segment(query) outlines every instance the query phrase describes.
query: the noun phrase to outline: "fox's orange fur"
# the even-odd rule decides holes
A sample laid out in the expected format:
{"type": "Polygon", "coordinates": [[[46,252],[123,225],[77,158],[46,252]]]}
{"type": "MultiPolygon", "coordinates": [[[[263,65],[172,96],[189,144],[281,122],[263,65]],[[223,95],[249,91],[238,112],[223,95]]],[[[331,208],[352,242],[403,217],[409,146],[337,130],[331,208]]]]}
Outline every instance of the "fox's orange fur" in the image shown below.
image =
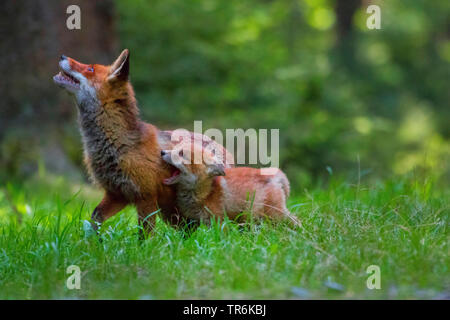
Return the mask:
{"type": "Polygon", "coordinates": [[[163,150],[162,159],[180,171],[164,181],[167,185],[177,185],[177,204],[181,211],[188,217],[209,224],[212,217],[221,220],[225,214],[230,218],[234,219],[243,212],[250,212],[255,218],[269,218],[275,220],[285,220],[296,226],[301,225],[296,217],[289,212],[286,206],[286,201],[290,192],[288,179],[282,171],[274,168],[270,175],[262,175],[260,169],[244,167],[225,168],[222,163],[218,163],[214,154],[195,145],[181,149],[177,147],[171,150],[163,150]],[[204,159],[199,164],[193,161],[196,153],[201,155],[197,159],[204,159]]]}
{"type": "MultiPolygon", "coordinates": [[[[122,210],[125,206],[132,204],[136,206],[139,220],[147,231],[151,229],[155,220],[155,215],[148,216],[160,208],[165,220],[175,225],[180,221],[175,201],[175,194],[172,187],[163,184],[163,179],[171,176],[173,169],[161,159],[161,149],[172,149],[174,144],[169,131],[161,131],[153,125],[141,121],[133,89],[128,77],[129,69],[129,52],[125,49],[111,66],[82,64],[73,59],[62,56],[60,62],[61,73],[54,77],[54,82],[63,87],[76,97],[79,113],[80,124],[84,147],[86,165],[93,180],[105,190],[105,196],[92,214],[93,221],[101,223],[122,210]]],[[[217,144],[207,137],[201,135],[200,139],[202,144],[217,144]]],[[[223,149],[229,163],[233,157],[223,149]]],[[[200,137],[192,138],[197,144],[200,137]]]]}

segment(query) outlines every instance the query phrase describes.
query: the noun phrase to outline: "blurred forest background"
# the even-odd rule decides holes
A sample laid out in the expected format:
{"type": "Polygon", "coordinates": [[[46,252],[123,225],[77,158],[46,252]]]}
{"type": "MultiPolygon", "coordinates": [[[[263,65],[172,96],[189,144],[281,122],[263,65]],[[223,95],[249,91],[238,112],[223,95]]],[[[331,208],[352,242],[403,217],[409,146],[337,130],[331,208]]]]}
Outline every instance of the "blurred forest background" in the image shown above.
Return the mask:
{"type": "Polygon", "coordinates": [[[76,120],[77,111],[72,99],[52,82],[52,76],[57,73],[59,55],[64,54],[86,63],[110,64],[124,47],[131,50],[131,79],[136,91],[143,119],[165,129],[182,127],[193,130],[193,120],[203,120],[203,128],[256,128],[280,128],[280,164],[297,189],[325,180],[332,174],[352,179],[359,175],[372,179],[420,170],[445,180],[449,180],[450,136],[449,80],[450,72],[450,2],[446,0],[374,1],[352,0],[190,0],[22,1],[5,0],[0,3],[1,20],[0,25],[0,181],[24,181],[40,172],[81,180],[85,179],[82,163],[82,148],[76,120]],[[366,9],[371,3],[381,6],[381,30],[368,30],[366,9]],[[68,30],[66,9],[72,3],[81,7],[81,30],[68,30]]]}

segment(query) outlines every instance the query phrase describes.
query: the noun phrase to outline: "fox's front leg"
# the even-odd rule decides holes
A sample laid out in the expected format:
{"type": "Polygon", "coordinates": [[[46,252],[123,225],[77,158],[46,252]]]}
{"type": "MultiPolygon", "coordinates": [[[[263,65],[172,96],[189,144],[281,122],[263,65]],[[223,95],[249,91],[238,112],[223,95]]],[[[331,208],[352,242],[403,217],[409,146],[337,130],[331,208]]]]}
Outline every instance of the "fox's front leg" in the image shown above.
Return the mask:
{"type": "Polygon", "coordinates": [[[107,192],[102,200],[92,213],[91,220],[91,224],[94,230],[98,231],[98,226],[100,225],[109,218],[113,216],[120,211],[129,203],[122,198],[111,194],[107,192]]]}
{"type": "Polygon", "coordinates": [[[148,235],[153,229],[155,225],[156,219],[156,215],[159,209],[157,203],[156,199],[150,199],[148,200],[144,200],[136,204],[138,215],[138,221],[142,228],[139,233],[140,233],[140,239],[144,239],[146,234],[148,235]]]}

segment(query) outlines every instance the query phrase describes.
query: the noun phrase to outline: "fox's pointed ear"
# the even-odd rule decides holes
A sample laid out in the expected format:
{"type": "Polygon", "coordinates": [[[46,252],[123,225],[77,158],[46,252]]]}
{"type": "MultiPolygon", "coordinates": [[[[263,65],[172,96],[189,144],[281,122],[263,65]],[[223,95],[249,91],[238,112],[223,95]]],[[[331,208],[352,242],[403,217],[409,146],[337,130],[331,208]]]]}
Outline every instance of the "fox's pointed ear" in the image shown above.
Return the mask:
{"type": "Polygon", "coordinates": [[[225,176],[225,168],[223,164],[211,164],[213,165],[209,165],[207,169],[207,174],[210,176],[225,176]]]}
{"type": "Polygon", "coordinates": [[[125,49],[110,67],[110,73],[108,77],[108,81],[119,79],[117,80],[126,80],[128,79],[129,71],[129,61],[130,57],[129,50],[125,49]]]}

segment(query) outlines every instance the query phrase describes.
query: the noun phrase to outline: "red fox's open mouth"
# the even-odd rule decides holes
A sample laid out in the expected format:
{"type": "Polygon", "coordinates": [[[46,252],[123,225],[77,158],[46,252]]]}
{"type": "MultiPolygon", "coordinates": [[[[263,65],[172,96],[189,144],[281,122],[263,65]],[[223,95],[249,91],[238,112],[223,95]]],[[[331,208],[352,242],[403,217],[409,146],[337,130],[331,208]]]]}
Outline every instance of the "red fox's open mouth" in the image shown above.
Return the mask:
{"type": "Polygon", "coordinates": [[[53,77],[54,82],[59,85],[63,87],[72,87],[78,89],[80,85],[80,82],[75,78],[69,74],[63,71],[60,71],[58,74],[53,77]]]}
{"type": "Polygon", "coordinates": [[[177,182],[180,174],[181,174],[181,171],[173,166],[171,164],[172,173],[171,177],[167,178],[163,180],[164,184],[168,185],[173,184],[177,182]]]}

